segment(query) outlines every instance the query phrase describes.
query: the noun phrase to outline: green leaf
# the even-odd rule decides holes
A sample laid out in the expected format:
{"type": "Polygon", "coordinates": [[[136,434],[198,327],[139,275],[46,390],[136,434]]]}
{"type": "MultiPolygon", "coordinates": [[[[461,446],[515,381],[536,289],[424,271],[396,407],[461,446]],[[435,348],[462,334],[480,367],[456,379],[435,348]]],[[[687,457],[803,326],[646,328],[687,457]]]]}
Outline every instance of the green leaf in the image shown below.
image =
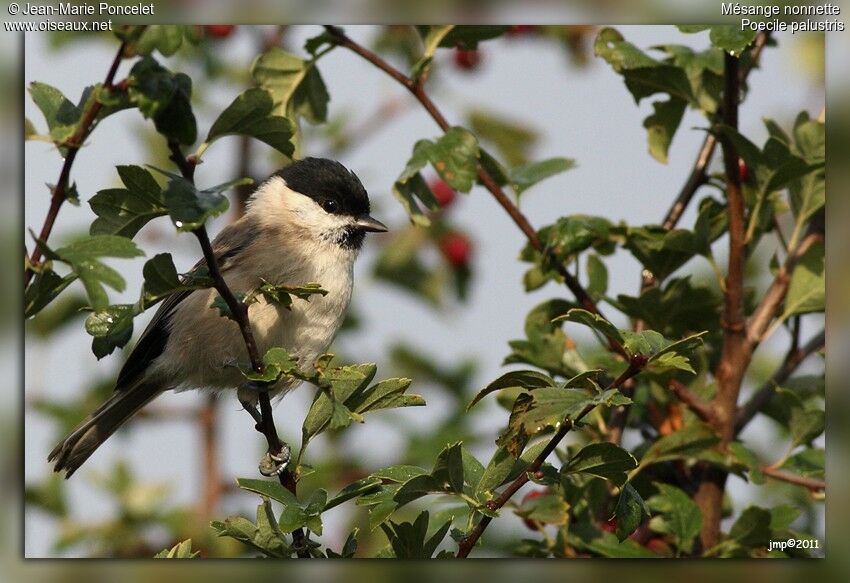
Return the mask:
{"type": "Polygon", "coordinates": [[[571,525],[569,539],[576,548],[590,552],[603,557],[632,559],[641,558],[658,558],[658,555],[629,538],[620,542],[614,533],[600,531],[590,524],[586,523],[571,525]]]}
{"type": "Polygon", "coordinates": [[[237,478],[236,482],[241,489],[258,494],[265,497],[279,502],[285,506],[290,505],[297,505],[298,501],[295,495],[278,482],[276,481],[242,478],[237,478]]]}
{"type": "Polygon", "coordinates": [[[650,154],[658,161],[666,164],[668,160],[668,151],[674,135],[679,126],[688,103],[682,98],[672,97],[666,101],[657,101],[653,103],[654,113],[646,118],[643,124],[648,132],[648,146],[650,154]]]}
{"type": "Polygon", "coordinates": [[[192,539],[188,539],[175,545],[169,549],[165,549],[161,551],[154,556],[155,559],[192,559],[197,557],[200,555],[200,551],[192,551],[192,539]]]}
{"type": "MultiPolygon", "coordinates": [[[[470,128],[481,141],[492,143],[508,165],[513,167],[525,164],[529,161],[529,153],[539,140],[539,136],[537,132],[529,128],[527,121],[509,119],[500,114],[491,113],[481,109],[474,109],[468,115],[468,123],[470,128]]],[[[495,169],[501,165],[481,149],[480,154],[480,161],[490,174],[495,176],[505,174],[505,180],[499,183],[503,185],[508,182],[506,171],[501,168],[495,169]]]]}
{"type": "Polygon", "coordinates": [[[718,442],[719,438],[710,426],[704,423],[693,423],[659,439],[645,452],[640,462],[640,467],[663,461],[695,457],[718,442]]]}
{"type": "Polygon", "coordinates": [[[647,501],[649,508],[663,515],[654,517],[650,523],[650,527],[656,532],[671,535],[678,551],[689,554],[693,548],[693,544],[702,527],[703,521],[702,514],[696,503],[682,490],[672,485],[656,482],[655,487],[659,492],[647,501]]]}
{"type": "Polygon", "coordinates": [[[446,487],[452,491],[458,493],[463,493],[464,475],[462,451],[462,444],[458,442],[447,446],[442,450],[438,456],[431,474],[432,478],[440,485],[446,487]]]}
{"type": "Polygon", "coordinates": [[[429,67],[433,59],[434,54],[437,48],[444,38],[454,27],[452,24],[445,26],[437,26],[417,27],[422,35],[422,29],[426,29],[422,37],[424,47],[422,55],[413,66],[411,70],[411,77],[418,80],[429,67]]]}
{"type": "Polygon", "coordinates": [[[606,294],[608,286],[608,272],[604,263],[597,254],[587,254],[586,269],[588,281],[587,290],[588,294],[595,300],[599,300],[606,294]]]}
{"type": "Polygon", "coordinates": [[[183,44],[184,30],[187,27],[180,25],[149,25],[144,28],[141,34],[133,45],[136,53],[145,56],[150,55],[153,51],[158,51],[164,56],[171,56],[177,52],[183,44]]]}
{"type": "Polygon", "coordinates": [[[357,481],[345,487],[341,490],[325,504],[323,511],[329,510],[351,499],[360,497],[362,495],[378,491],[382,483],[380,478],[370,476],[357,481]]]}
{"type": "Polygon", "coordinates": [[[709,37],[713,46],[717,47],[736,56],[740,56],[754,39],[756,35],[756,31],[750,28],[746,28],[736,25],[712,25],[710,29],[709,37]]]}
{"type": "Polygon", "coordinates": [[[599,315],[580,308],[572,308],[565,315],[555,318],[553,322],[569,321],[583,324],[600,333],[607,338],[619,344],[623,344],[625,340],[620,330],[615,327],[609,320],[599,315]]]}
{"type": "Polygon", "coordinates": [[[518,457],[528,438],[549,428],[556,428],[568,420],[573,423],[587,407],[603,404],[608,405],[615,403],[607,402],[614,394],[600,393],[593,395],[587,390],[555,387],[547,387],[538,389],[526,394],[520,394],[515,401],[508,423],[508,427],[500,434],[496,445],[507,447],[514,457],[518,457]]]}
{"type": "Polygon", "coordinates": [[[291,157],[294,153],[294,146],[292,140],[294,129],[291,122],[285,117],[271,114],[275,106],[270,91],[258,88],[251,88],[239,95],[219,116],[213,124],[209,131],[206,142],[211,143],[224,135],[245,135],[253,137],[271,146],[286,156],[291,157]]]}
{"type": "Polygon", "coordinates": [[[536,521],[545,524],[550,524],[563,526],[567,524],[569,517],[569,506],[562,496],[555,494],[550,494],[531,498],[523,501],[520,506],[514,513],[526,519],[536,521]]]}
{"type": "Polygon", "coordinates": [[[36,272],[34,278],[25,290],[24,298],[25,318],[30,318],[38,313],[54,300],[65,288],[77,279],[77,274],[72,274],[62,277],[55,273],[53,270],[43,266],[41,270],[36,272]]]}
{"type": "Polygon", "coordinates": [[[98,258],[107,257],[129,258],[145,255],[132,241],[123,237],[108,235],[100,235],[87,237],[51,253],[62,261],[70,265],[74,273],[83,284],[86,290],[92,307],[96,310],[105,309],[108,304],[108,297],[103,285],[107,285],[120,292],[125,289],[125,281],[116,271],[100,262],[98,258]]]}
{"type": "Polygon", "coordinates": [[[402,177],[394,183],[392,192],[396,199],[400,202],[407,212],[413,224],[425,227],[430,226],[431,222],[429,218],[422,210],[417,201],[421,202],[428,210],[435,211],[439,209],[439,204],[426,182],[418,171],[403,180],[408,171],[406,170],[402,177]]]}
{"type": "Polygon", "coordinates": [[[413,523],[405,522],[398,524],[391,521],[388,525],[382,523],[381,527],[392,547],[395,557],[401,559],[424,559],[431,558],[437,547],[441,543],[451,524],[450,520],[438,528],[432,536],[426,539],[429,522],[429,513],[424,510],[413,523]]]}
{"type": "Polygon", "coordinates": [[[212,280],[205,277],[188,277],[181,281],[175,268],[171,254],[162,252],[146,262],[143,268],[144,281],[143,294],[144,305],[147,307],[172,294],[193,289],[203,289],[212,286],[212,280]]]}
{"type": "Polygon", "coordinates": [[[503,375],[491,383],[476,395],[467,407],[468,411],[480,400],[489,393],[499,390],[517,387],[529,390],[545,387],[551,387],[555,386],[554,381],[546,374],[530,370],[519,370],[510,372],[503,375]]]}
{"type": "Polygon", "coordinates": [[[576,165],[574,160],[566,158],[558,157],[530,163],[511,168],[509,175],[509,181],[512,187],[518,196],[531,187],[545,179],[571,169],[576,165]]]}
{"type": "Polygon", "coordinates": [[[153,119],[157,131],[169,139],[185,145],[193,144],[197,137],[197,125],[191,106],[192,82],[190,77],[182,73],[173,73],[164,68],[151,57],[147,56],[137,62],[133,67],[128,78],[128,95],[131,103],[139,108],[145,117],[153,119]]]}
{"type": "Polygon", "coordinates": [[[761,464],[759,460],[753,452],[747,448],[739,441],[735,441],[729,444],[729,449],[740,463],[747,467],[749,479],[754,484],[760,485],[765,482],[765,478],[761,470],[761,464]]]}
{"type": "Polygon", "coordinates": [[[748,506],[741,514],[729,531],[729,537],[744,547],[762,547],[766,546],[771,536],[771,531],[770,526],[772,519],[771,513],[765,509],[755,506],[748,506]]]}
{"type": "Polygon", "coordinates": [[[791,279],[785,301],[785,306],[782,319],[798,314],[823,311],[825,306],[825,248],[823,243],[817,243],[810,246],[798,261],[791,275],[791,279]]]}
{"type": "Polygon", "coordinates": [[[615,510],[614,515],[617,521],[616,532],[617,539],[621,542],[628,538],[630,534],[640,526],[650,515],[650,513],[646,503],[631,483],[625,483],[621,490],[615,510]]]}
{"type": "Polygon", "coordinates": [[[451,128],[435,142],[420,141],[416,147],[425,147],[425,155],[442,179],[455,190],[462,192],[469,192],[474,184],[477,173],[477,164],[479,151],[477,138],[469,131],[461,127],[456,126],[451,128]]]}
{"type": "Polygon", "coordinates": [[[452,27],[451,31],[446,35],[442,39],[438,46],[445,47],[458,47],[466,49],[476,49],[479,42],[499,37],[511,27],[500,25],[459,25],[452,27]]]}
{"type": "Polygon", "coordinates": [[[260,87],[270,93],[274,102],[274,108],[272,112],[275,116],[287,117],[294,120],[296,116],[302,116],[314,124],[326,121],[329,96],[323,80],[313,61],[305,61],[275,46],[257,58],[252,67],[252,76],[260,87]]]}
{"type": "Polygon", "coordinates": [[[546,248],[554,257],[566,262],[571,261],[576,254],[591,247],[603,248],[610,242],[611,232],[611,224],[606,218],[584,215],[572,215],[560,218],[552,225],[540,230],[539,235],[546,248]]]}
{"type": "Polygon", "coordinates": [[[825,477],[825,450],[822,448],[807,448],[788,458],[782,465],[782,469],[787,471],[807,477],[822,479],[825,477]]]}
{"type": "Polygon", "coordinates": [[[73,134],[82,115],[82,111],[64,96],[61,91],[47,84],[39,82],[32,82],[28,88],[33,101],[42,113],[48,126],[50,139],[59,146],[73,134]]]}
{"type": "Polygon", "coordinates": [[[655,60],[632,44],[624,40],[623,36],[613,28],[604,28],[598,33],[594,46],[595,53],[609,63],[616,72],[622,75],[627,87],[637,103],[645,97],[658,93],[665,93],[690,103],[694,102],[691,86],[684,72],[681,68],[655,60]]]}
{"type": "Polygon", "coordinates": [[[169,211],[172,221],[179,231],[192,231],[204,225],[208,219],[224,213],[229,207],[229,200],[214,189],[200,191],[190,182],[180,177],[174,177],[169,181],[164,193],[164,198],[169,211]]]}
{"type": "Polygon", "coordinates": [[[138,306],[131,304],[118,304],[109,306],[105,309],[92,312],[87,318],[85,324],[86,331],[94,338],[92,346],[93,353],[99,359],[113,352],[115,348],[125,346],[132,337],[134,317],[140,313],[138,306]]]}
{"type": "Polygon", "coordinates": [[[587,444],[560,469],[563,475],[574,473],[583,473],[609,480],[618,486],[623,486],[627,479],[627,473],[638,466],[638,462],[628,451],[614,444],[606,442],[587,444]]]}
{"type": "Polygon", "coordinates": [[[148,170],[137,166],[117,166],[116,168],[125,188],[116,188],[101,190],[88,201],[91,209],[99,217],[91,224],[90,231],[91,235],[119,235],[132,239],[145,224],[155,218],[168,214],[163,192],[148,170]]]}
{"type": "Polygon", "coordinates": [[[418,476],[427,474],[426,470],[416,466],[406,465],[398,465],[379,470],[371,474],[370,477],[397,483],[404,483],[418,476]]]}
{"type": "Polygon", "coordinates": [[[792,442],[791,447],[793,448],[804,444],[808,444],[824,432],[825,426],[825,411],[818,409],[806,410],[800,407],[795,407],[791,412],[789,427],[791,434],[792,442]]]}

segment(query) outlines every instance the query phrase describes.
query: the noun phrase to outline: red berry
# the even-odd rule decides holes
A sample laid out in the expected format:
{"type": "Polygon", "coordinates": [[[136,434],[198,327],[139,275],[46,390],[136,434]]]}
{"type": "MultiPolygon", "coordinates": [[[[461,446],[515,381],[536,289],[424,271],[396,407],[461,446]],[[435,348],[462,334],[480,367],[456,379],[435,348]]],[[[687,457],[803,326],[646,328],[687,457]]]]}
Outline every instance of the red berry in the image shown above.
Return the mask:
{"type": "Polygon", "coordinates": [[[477,50],[463,49],[459,48],[455,50],[454,57],[454,61],[457,67],[463,70],[471,71],[476,69],[480,64],[482,57],[480,51],[476,49],[477,50]]]}
{"type": "Polygon", "coordinates": [[[442,237],[439,244],[440,250],[448,262],[455,267],[461,267],[467,265],[470,259],[472,252],[472,247],[471,243],[467,237],[461,233],[455,232],[451,232],[442,237]]]}
{"type": "MultiPolygon", "coordinates": [[[[521,502],[521,506],[525,506],[526,503],[537,498],[543,497],[549,493],[547,490],[540,490],[536,489],[530,491],[524,495],[521,502]]],[[[526,518],[523,518],[523,522],[528,529],[533,530],[538,530],[538,525],[534,522],[526,518]]]]}
{"type": "Polygon", "coordinates": [[[510,36],[520,36],[526,34],[530,34],[536,32],[539,27],[538,25],[512,25],[506,34],[510,36]]]}
{"type": "Polygon", "coordinates": [[[455,191],[446,183],[439,179],[435,179],[429,183],[429,186],[440,206],[444,208],[450,206],[455,201],[456,195],[455,191]]]}
{"type": "Polygon", "coordinates": [[[603,523],[600,523],[599,526],[601,530],[612,533],[616,532],[617,524],[617,520],[613,518],[603,523]]]}
{"type": "Polygon", "coordinates": [[[114,85],[114,89],[117,91],[122,92],[127,91],[129,86],[129,81],[125,78],[114,85]]]}
{"type": "Polygon", "coordinates": [[[655,553],[659,555],[666,556],[671,556],[673,555],[671,547],[661,538],[657,537],[649,540],[646,544],[646,548],[655,553]]]}
{"type": "Polygon", "coordinates": [[[739,158],[738,161],[739,176],[739,180],[743,183],[749,182],[749,170],[747,165],[745,161],[741,158],[739,158]]]}
{"type": "Polygon", "coordinates": [[[236,27],[235,25],[206,25],[205,27],[207,35],[212,38],[221,39],[227,38],[232,34],[236,27]]]}

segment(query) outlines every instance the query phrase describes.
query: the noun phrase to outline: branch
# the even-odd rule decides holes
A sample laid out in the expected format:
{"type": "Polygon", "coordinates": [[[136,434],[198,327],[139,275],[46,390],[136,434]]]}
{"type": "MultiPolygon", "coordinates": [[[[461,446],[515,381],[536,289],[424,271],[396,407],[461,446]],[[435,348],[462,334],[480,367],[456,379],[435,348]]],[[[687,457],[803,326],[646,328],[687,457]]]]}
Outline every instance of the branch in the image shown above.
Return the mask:
{"type": "MultiPolygon", "coordinates": [[[[236,298],[228,286],[222,275],[205,227],[204,225],[192,231],[199,241],[214,286],[229,308],[240,329],[254,372],[262,373],[264,368],[252,331],[249,319],[247,306],[236,298]]],[[[261,419],[255,426],[256,430],[265,436],[269,454],[276,455],[281,453],[283,446],[276,430],[268,391],[258,391],[261,419]]],[[[196,161],[184,156],[177,142],[169,141],[169,148],[171,152],[171,158],[180,169],[184,177],[194,184],[194,172],[196,161]]],[[[305,546],[306,538],[301,528],[292,532],[293,544],[300,558],[309,558],[309,553],[305,546]]],[[[278,475],[280,483],[295,495],[296,492],[296,480],[290,471],[285,470],[278,475]]]]}
{"type": "MultiPolygon", "coordinates": [[[[404,87],[412,94],[442,130],[446,131],[452,126],[430,98],[424,88],[425,75],[416,80],[409,77],[391,65],[378,55],[349,38],[342,29],[334,26],[325,26],[326,30],[338,45],[347,48],[375,66],[404,87]]],[[[544,256],[548,253],[538,238],[536,230],[527,218],[509,198],[495,180],[482,165],[478,164],[477,174],[480,181],[507,213],[516,225],[523,233],[532,247],[544,256]]],[[[602,315],[597,305],[575,276],[570,273],[563,264],[559,263],[556,268],[568,287],[582,307],[594,313],[602,315]]],[[[611,351],[626,357],[625,350],[614,341],[609,341],[609,347],[611,351]]]]}
{"type": "Polygon", "coordinates": [[[759,388],[746,404],[739,408],[735,423],[735,432],[737,436],[768,402],[775,393],[776,387],[784,383],[807,357],[825,347],[825,331],[823,330],[811,339],[801,348],[792,347],[787,354],[781,365],[771,378],[759,388]]]}
{"type": "Polygon", "coordinates": [[[668,384],[668,388],[675,397],[684,404],[702,420],[708,422],[713,421],[715,417],[710,403],[692,391],[686,386],[675,379],[671,379],[668,384]]]}
{"type": "Polygon", "coordinates": [[[763,474],[774,479],[805,487],[813,492],[820,492],[825,491],[826,487],[825,481],[818,479],[805,477],[765,465],[760,468],[763,474]]]}
{"type": "MultiPolygon", "coordinates": [[[[495,512],[504,506],[515,493],[530,480],[528,475],[537,472],[545,461],[561,441],[577,423],[598,406],[594,404],[586,406],[573,420],[565,419],[558,430],[540,453],[505,489],[498,497],[486,503],[488,510],[495,512]]],[[[465,538],[460,541],[456,558],[466,558],[493,519],[484,515],[465,538]]],[[[606,390],[619,388],[628,380],[640,372],[646,364],[646,357],[636,356],[631,359],[627,368],[621,375],[608,386],[606,390]]]]}
{"type": "Polygon", "coordinates": [[[824,241],[824,235],[820,228],[815,221],[807,234],[800,242],[795,249],[791,251],[761,301],[752,314],[747,324],[747,341],[753,349],[767,338],[768,334],[771,330],[770,326],[785,298],[790,284],[792,274],[797,263],[812,245],[824,241]]]}
{"type": "MultiPolygon", "coordinates": [[[[46,243],[50,236],[59,212],[60,208],[67,198],[71,170],[80,148],[95,126],[97,116],[103,106],[96,98],[90,107],[84,112],[77,130],[62,145],[69,148],[52,194],[50,206],[38,238],[46,243]]],[[[113,89],[113,82],[124,53],[126,42],[122,42],[114,58],[103,83],[103,88],[109,90],[113,89]]],[[[42,255],[40,247],[36,245],[27,260],[24,276],[24,288],[28,286],[34,274],[34,267],[38,265],[42,255]]]]}

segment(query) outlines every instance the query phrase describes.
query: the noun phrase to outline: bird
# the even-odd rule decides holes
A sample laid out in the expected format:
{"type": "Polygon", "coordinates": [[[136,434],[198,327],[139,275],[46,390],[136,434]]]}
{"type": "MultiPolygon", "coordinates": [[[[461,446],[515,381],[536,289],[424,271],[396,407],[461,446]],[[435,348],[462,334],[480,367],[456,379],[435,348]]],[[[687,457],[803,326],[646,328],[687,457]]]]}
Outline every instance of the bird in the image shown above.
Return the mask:
{"type": "MultiPolygon", "coordinates": [[[[245,214],[223,229],[211,245],[226,285],[236,294],[249,292],[263,280],[281,285],[299,285],[317,281],[328,294],[310,296],[309,301],[294,301],[288,308],[261,295],[248,308],[248,317],[260,355],[275,347],[284,347],[302,370],[308,371],[319,356],[327,350],[345,318],[353,290],[353,267],[367,233],[388,231],[385,225],[370,215],[369,195],[357,176],[338,161],[309,157],[291,163],[260,184],[247,202],[245,214]]],[[[68,478],[120,427],[154,398],[168,390],[207,389],[236,389],[240,400],[246,407],[255,407],[258,397],[237,366],[250,360],[239,326],[211,307],[219,292],[212,288],[180,291],[166,297],[139,338],[118,375],[114,392],[51,451],[47,462],[55,462],[53,469],[68,478]]],[[[285,376],[276,383],[264,388],[273,397],[280,397],[301,382],[285,376]]],[[[194,270],[207,265],[203,259],[196,264],[194,270]]],[[[286,460],[276,459],[278,472],[286,460]]]]}

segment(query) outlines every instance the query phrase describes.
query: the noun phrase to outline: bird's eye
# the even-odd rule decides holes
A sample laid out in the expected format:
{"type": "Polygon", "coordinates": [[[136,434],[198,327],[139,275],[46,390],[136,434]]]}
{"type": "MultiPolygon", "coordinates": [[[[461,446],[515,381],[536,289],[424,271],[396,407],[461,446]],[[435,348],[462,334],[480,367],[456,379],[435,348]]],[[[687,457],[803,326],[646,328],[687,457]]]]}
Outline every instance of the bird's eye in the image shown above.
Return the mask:
{"type": "Polygon", "coordinates": [[[334,200],[325,200],[322,204],[322,208],[328,213],[332,213],[336,212],[338,208],[338,203],[334,200]]]}

